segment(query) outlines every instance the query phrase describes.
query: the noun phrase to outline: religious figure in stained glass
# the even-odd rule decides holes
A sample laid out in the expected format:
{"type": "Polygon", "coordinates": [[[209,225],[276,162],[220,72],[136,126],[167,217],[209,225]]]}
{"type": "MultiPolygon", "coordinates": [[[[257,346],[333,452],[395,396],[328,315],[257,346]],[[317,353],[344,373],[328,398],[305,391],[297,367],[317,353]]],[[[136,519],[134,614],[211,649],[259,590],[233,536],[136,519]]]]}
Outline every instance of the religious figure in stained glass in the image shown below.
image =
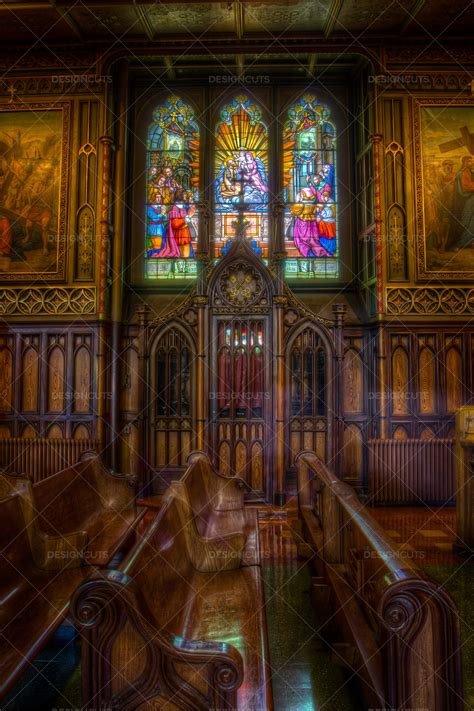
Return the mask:
{"type": "Polygon", "coordinates": [[[220,115],[221,120],[216,130],[214,201],[216,226],[215,243],[216,257],[225,254],[235,234],[237,224],[244,224],[246,235],[249,239],[255,252],[263,257],[268,255],[268,138],[267,129],[263,122],[261,109],[245,96],[238,96],[224,108],[220,115]]]}
{"type": "Polygon", "coordinates": [[[148,130],[147,143],[147,201],[145,273],[147,277],[172,278],[195,277],[196,265],[194,259],[197,237],[197,216],[196,201],[198,197],[199,173],[199,132],[193,109],[177,97],[172,96],[153,112],[153,121],[148,130]]]}
{"type": "Polygon", "coordinates": [[[285,220],[285,245],[288,256],[286,271],[288,276],[318,278],[338,275],[337,198],[335,175],[336,153],[334,125],[330,122],[330,111],[312,95],[305,95],[289,109],[284,129],[283,141],[285,220]]]}

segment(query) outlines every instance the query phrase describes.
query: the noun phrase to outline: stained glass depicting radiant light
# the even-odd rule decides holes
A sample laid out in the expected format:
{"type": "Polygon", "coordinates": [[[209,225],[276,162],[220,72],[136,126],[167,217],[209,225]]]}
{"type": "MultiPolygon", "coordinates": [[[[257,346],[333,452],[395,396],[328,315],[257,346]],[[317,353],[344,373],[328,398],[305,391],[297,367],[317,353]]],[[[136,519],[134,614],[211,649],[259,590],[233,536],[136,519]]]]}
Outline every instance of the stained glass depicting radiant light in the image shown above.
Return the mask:
{"type": "Polygon", "coordinates": [[[288,257],[285,270],[288,277],[307,278],[330,278],[339,276],[339,250],[337,230],[336,149],[335,127],[331,120],[330,110],[312,95],[305,95],[290,107],[284,128],[283,149],[283,175],[285,210],[285,246],[288,257]]]}
{"type": "Polygon", "coordinates": [[[193,109],[178,97],[173,96],[155,109],[147,137],[147,195],[146,220],[145,277],[150,278],[172,279],[177,278],[195,278],[197,267],[194,257],[197,244],[198,218],[196,206],[199,182],[199,131],[193,109]]]}
{"type": "Polygon", "coordinates": [[[266,257],[268,253],[268,134],[264,121],[261,109],[247,97],[242,95],[237,97],[222,109],[216,130],[215,147],[215,172],[214,195],[215,227],[214,245],[216,257],[226,254],[240,224],[244,226],[246,236],[258,256],[266,257]]]}

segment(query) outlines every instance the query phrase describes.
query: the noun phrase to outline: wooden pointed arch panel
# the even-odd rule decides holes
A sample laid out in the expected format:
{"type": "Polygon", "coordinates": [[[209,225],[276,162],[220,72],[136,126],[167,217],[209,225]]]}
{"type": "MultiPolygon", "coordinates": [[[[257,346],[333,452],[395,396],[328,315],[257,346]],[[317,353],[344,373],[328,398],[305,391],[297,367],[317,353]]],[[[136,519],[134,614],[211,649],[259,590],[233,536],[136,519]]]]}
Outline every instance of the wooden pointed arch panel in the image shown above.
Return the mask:
{"type": "Polygon", "coordinates": [[[39,337],[33,337],[30,339],[26,339],[24,350],[22,356],[21,380],[22,392],[22,410],[26,413],[34,413],[38,411],[39,407],[39,367],[40,363],[39,342],[39,337]]]}
{"type": "Polygon", "coordinates": [[[391,370],[392,390],[392,411],[394,415],[405,415],[409,414],[409,408],[408,404],[409,398],[409,361],[407,351],[402,345],[398,345],[394,350],[392,354],[391,370]]]}
{"type": "Polygon", "coordinates": [[[56,344],[51,347],[48,356],[48,411],[52,413],[59,413],[63,411],[65,404],[64,400],[65,392],[65,388],[66,368],[64,351],[60,344],[56,344]]]}
{"type": "Polygon", "coordinates": [[[445,366],[446,378],[446,408],[449,413],[455,412],[459,408],[462,403],[462,360],[461,353],[456,343],[451,342],[446,351],[446,362],[445,366]]]}
{"type": "MultiPolygon", "coordinates": [[[[171,323],[156,336],[151,350],[150,361],[150,379],[151,387],[147,389],[148,410],[150,421],[150,448],[149,459],[152,470],[167,468],[180,468],[185,466],[187,457],[194,447],[195,437],[195,412],[194,389],[195,355],[194,342],[178,323],[171,323]]],[[[131,353],[130,363],[134,362],[134,357],[131,353]]]]}
{"type": "Polygon", "coordinates": [[[78,413],[85,414],[90,412],[91,408],[92,380],[92,365],[91,342],[89,336],[77,336],[75,340],[73,374],[74,389],[73,406],[74,413],[78,413]]]}
{"type": "Polygon", "coordinates": [[[423,415],[430,415],[436,413],[436,368],[435,357],[432,349],[428,345],[424,345],[420,351],[418,359],[418,376],[419,398],[419,412],[423,415]]]}
{"type": "Polygon", "coordinates": [[[2,345],[0,341],[0,413],[8,413],[12,411],[13,407],[13,356],[11,348],[6,345],[2,345]]]}

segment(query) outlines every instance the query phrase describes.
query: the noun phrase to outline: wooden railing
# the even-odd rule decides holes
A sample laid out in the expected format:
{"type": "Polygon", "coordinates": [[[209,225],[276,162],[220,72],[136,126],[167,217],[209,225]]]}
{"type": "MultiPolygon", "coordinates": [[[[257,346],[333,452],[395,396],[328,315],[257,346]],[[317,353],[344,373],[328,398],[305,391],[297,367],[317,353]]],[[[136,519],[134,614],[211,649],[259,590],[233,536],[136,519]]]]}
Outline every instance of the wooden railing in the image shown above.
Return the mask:
{"type": "Polygon", "coordinates": [[[359,676],[369,706],[385,709],[432,709],[438,711],[459,711],[463,710],[460,636],[458,612],[452,599],[442,587],[423,573],[410,558],[417,551],[407,551],[393,544],[382,528],[372,518],[351,487],[336,477],[314,453],[303,450],[297,457],[299,493],[299,510],[305,543],[305,553],[310,556],[316,572],[313,591],[321,614],[324,610],[331,622],[333,654],[359,676]]]}
{"type": "Polygon", "coordinates": [[[455,488],[455,470],[454,439],[435,439],[379,440],[375,439],[368,442],[368,477],[370,502],[377,503],[444,504],[450,501],[454,504],[455,488]]]}
{"type": "Polygon", "coordinates": [[[76,463],[85,450],[96,450],[96,441],[88,439],[24,438],[14,437],[0,439],[0,468],[9,473],[26,474],[35,483],[76,463]]]}

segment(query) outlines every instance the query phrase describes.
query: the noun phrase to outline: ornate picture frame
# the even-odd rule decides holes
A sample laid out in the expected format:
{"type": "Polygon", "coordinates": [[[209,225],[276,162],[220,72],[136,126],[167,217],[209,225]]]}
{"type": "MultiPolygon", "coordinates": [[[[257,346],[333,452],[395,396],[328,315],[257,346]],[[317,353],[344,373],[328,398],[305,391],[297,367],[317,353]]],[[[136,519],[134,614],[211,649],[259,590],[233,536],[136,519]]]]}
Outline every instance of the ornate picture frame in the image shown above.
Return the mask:
{"type": "Polygon", "coordinates": [[[0,282],[47,282],[64,280],[66,275],[66,261],[70,112],[70,102],[31,102],[19,104],[15,102],[0,104],[0,282]]]}
{"type": "Polygon", "coordinates": [[[474,279],[474,241],[471,246],[464,245],[467,228],[466,220],[471,204],[474,216],[474,191],[471,197],[462,187],[462,175],[466,170],[470,155],[474,166],[474,123],[474,98],[417,97],[414,103],[413,123],[415,155],[416,201],[416,231],[415,240],[417,259],[417,279],[443,281],[465,281],[474,279]]]}

